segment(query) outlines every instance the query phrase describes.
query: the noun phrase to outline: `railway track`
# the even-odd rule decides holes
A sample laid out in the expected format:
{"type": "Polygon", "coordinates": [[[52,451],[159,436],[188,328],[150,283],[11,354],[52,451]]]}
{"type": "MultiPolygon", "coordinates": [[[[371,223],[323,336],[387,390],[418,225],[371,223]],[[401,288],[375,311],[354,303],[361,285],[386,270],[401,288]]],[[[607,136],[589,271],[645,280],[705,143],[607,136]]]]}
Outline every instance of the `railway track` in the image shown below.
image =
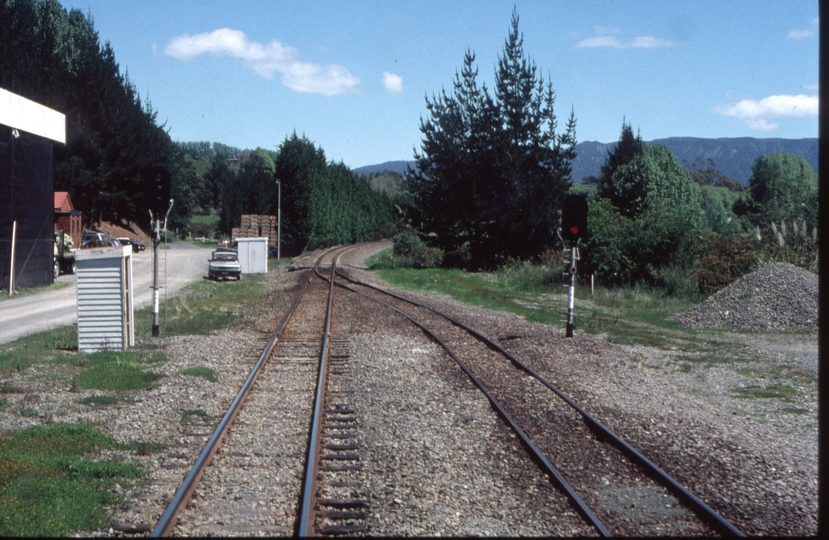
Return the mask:
{"type": "Polygon", "coordinates": [[[438,342],[485,394],[497,411],[515,430],[530,455],[568,497],[574,507],[600,535],[710,535],[743,536],[739,530],[592,416],[562,392],[497,344],[463,323],[418,302],[358,280],[338,270],[339,285],[387,307],[419,327],[433,339],[438,342]],[[654,511],[656,505],[672,509],[671,523],[665,523],[665,508],[654,511]]]}
{"type": "MultiPolygon", "coordinates": [[[[151,536],[192,535],[236,535],[255,534],[308,536],[317,533],[360,532],[365,501],[359,500],[359,480],[344,477],[361,469],[352,434],[358,419],[353,408],[348,406],[348,354],[346,344],[330,339],[331,312],[333,305],[333,281],[320,279],[312,272],[308,272],[293,303],[271,338],[224,417],[210,436],[201,453],[153,530],[151,536]],[[297,432],[308,432],[311,442],[306,446],[291,444],[297,432]]],[[[315,264],[317,270],[327,262],[331,271],[336,252],[322,254],[315,264]]]]}
{"type": "Polygon", "coordinates": [[[507,352],[477,332],[428,307],[360,281],[336,269],[337,259],[347,248],[326,252],[304,279],[294,303],[277,328],[231,406],[210,437],[194,465],[151,535],[300,535],[371,534],[370,492],[367,488],[363,460],[368,452],[360,447],[361,412],[354,402],[354,369],[349,340],[331,338],[335,284],[373,302],[388,315],[410,321],[445,349],[461,370],[454,374],[474,380],[501,418],[508,422],[529,456],[598,535],[742,535],[735,528],[594,419],[570,399],[507,352]],[[296,432],[308,433],[307,445],[279,441],[296,441],[296,432]],[[665,523],[665,507],[671,508],[671,523],[665,523]]]}

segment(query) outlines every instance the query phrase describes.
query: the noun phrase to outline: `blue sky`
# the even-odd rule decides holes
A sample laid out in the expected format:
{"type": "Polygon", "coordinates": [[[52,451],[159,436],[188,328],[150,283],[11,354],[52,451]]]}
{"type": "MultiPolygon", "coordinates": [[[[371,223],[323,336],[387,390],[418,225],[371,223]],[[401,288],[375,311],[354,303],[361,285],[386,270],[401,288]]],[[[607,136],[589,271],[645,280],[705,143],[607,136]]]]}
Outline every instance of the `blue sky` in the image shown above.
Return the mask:
{"type": "Polygon", "coordinates": [[[496,63],[508,33],[513,6],[517,7],[525,51],[557,93],[556,112],[562,128],[572,108],[576,115],[578,141],[616,142],[624,118],[647,140],[674,136],[807,138],[818,136],[818,2],[814,0],[708,0],[684,1],[558,0],[524,1],[385,0],[311,1],[248,0],[244,2],[203,0],[60,0],[64,6],[91,15],[102,42],[109,41],[121,66],[144,99],[148,99],[175,141],[216,141],[236,147],[274,149],[293,132],[304,135],[324,150],[327,158],[353,168],[393,160],[409,160],[420,143],[419,120],[426,116],[425,97],[450,88],[468,47],[477,55],[478,79],[492,89],[496,63]]]}

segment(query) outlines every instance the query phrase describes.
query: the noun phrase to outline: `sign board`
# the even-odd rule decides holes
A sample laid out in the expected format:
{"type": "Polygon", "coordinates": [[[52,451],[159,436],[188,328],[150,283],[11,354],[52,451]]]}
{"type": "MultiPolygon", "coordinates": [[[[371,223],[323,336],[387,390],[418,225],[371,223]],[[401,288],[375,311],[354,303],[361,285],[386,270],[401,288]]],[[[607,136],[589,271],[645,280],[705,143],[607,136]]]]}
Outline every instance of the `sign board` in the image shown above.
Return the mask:
{"type": "Polygon", "coordinates": [[[64,144],[66,143],[66,128],[65,115],[4,89],[0,88],[0,124],[64,144]]]}

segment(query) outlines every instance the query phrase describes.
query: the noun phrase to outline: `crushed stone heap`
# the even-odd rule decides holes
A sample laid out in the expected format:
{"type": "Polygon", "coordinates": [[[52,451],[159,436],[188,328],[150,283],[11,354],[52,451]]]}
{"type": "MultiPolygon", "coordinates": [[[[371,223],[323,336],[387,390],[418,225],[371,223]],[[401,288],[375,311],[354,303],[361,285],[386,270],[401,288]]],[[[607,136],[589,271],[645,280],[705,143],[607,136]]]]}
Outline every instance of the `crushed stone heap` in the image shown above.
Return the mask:
{"type": "Polygon", "coordinates": [[[676,320],[692,328],[724,327],[733,330],[755,332],[769,331],[818,330],[818,276],[788,263],[777,263],[768,265],[739,279],[727,287],[715,293],[700,304],[677,316],[676,320]]]}

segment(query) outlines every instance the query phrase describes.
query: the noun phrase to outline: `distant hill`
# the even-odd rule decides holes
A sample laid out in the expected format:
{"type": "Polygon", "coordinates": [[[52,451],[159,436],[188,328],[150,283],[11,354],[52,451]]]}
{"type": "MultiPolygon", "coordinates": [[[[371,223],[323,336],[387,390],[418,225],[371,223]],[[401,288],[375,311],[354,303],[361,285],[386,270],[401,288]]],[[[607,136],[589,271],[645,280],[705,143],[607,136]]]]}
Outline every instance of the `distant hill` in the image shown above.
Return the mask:
{"type": "Polygon", "coordinates": [[[363,175],[370,187],[377,192],[384,193],[393,198],[400,196],[404,192],[403,185],[403,174],[394,171],[384,170],[383,172],[377,173],[372,173],[367,176],[363,175]]]}
{"type": "MultiPolygon", "coordinates": [[[[712,159],[723,174],[740,182],[745,186],[751,175],[751,166],[757,157],[777,152],[784,152],[800,155],[817,171],[818,165],[818,139],[748,138],[723,138],[713,139],[686,137],[672,137],[650,141],[647,144],[663,144],[672,151],[681,165],[686,166],[693,165],[697,158],[712,159]]],[[[573,161],[572,179],[576,183],[586,176],[598,176],[609,151],[615,148],[616,143],[602,143],[589,141],[576,144],[577,158],[573,161]]]]}
{"type": "MultiPolygon", "coordinates": [[[[723,174],[746,185],[751,175],[751,166],[757,157],[777,152],[786,152],[802,156],[817,172],[818,168],[818,138],[796,139],[768,138],[720,138],[714,139],[687,137],[672,137],[650,141],[647,144],[663,144],[673,152],[680,164],[687,167],[694,164],[697,158],[712,159],[723,174]]],[[[577,156],[573,163],[571,178],[576,182],[587,176],[598,176],[608,153],[617,144],[588,141],[576,144],[577,156]]],[[[374,173],[395,172],[401,175],[405,174],[407,166],[415,167],[415,161],[391,161],[375,165],[371,165],[354,169],[355,173],[368,176],[374,173]]]]}
{"type": "Polygon", "coordinates": [[[394,172],[401,175],[405,175],[408,165],[415,166],[415,161],[390,161],[379,164],[360,167],[352,170],[353,172],[359,175],[369,176],[373,174],[387,172],[394,172]]]}

